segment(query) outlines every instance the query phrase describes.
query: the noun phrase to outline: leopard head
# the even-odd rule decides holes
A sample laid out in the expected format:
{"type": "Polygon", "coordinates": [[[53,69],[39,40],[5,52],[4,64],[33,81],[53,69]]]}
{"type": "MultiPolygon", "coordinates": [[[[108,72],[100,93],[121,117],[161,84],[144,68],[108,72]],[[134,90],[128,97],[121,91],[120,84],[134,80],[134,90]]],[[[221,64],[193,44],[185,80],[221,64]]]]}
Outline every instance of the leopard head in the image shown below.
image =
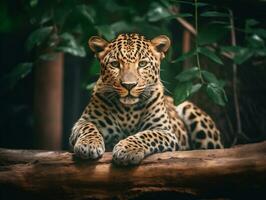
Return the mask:
{"type": "Polygon", "coordinates": [[[116,38],[110,42],[109,42],[97,36],[94,36],[89,39],[89,46],[97,57],[101,65],[101,72],[100,77],[97,83],[98,85],[97,90],[110,92],[112,97],[116,96],[123,105],[132,105],[137,103],[141,100],[149,97],[153,87],[160,82],[160,63],[163,58],[170,45],[170,41],[168,37],[164,35],[161,35],[151,40],[148,40],[143,36],[136,34],[121,34],[116,38]]]}

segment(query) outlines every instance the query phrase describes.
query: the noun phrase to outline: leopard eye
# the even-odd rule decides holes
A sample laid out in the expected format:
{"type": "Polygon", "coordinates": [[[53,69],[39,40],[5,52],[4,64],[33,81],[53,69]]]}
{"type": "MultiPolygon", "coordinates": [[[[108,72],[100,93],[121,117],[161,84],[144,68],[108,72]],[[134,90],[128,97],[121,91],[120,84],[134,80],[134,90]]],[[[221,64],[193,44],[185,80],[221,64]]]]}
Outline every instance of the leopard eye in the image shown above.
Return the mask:
{"type": "Polygon", "coordinates": [[[121,67],[120,66],[120,63],[117,61],[113,61],[110,63],[112,67],[117,68],[121,67]]]}
{"type": "Polygon", "coordinates": [[[141,68],[145,67],[148,63],[147,61],[140,61],[139,64],[140,69],[141,68]]]}

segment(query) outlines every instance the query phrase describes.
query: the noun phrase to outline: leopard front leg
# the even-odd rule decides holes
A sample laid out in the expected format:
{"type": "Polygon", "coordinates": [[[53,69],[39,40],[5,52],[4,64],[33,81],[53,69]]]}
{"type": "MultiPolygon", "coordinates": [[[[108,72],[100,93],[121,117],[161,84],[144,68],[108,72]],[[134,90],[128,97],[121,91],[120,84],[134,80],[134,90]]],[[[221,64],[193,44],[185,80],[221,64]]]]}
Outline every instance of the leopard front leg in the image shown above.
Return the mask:
{"type": "Polygon", "coordinates": [[[75,155],[83,159],[96,159],[102,156],[105,151],[105,147],[104,140],[102,136],[97,128],[94,124],[83,119],[80,119],[74,126],[72,130],[72,133],[69,140],[70,144],[70,145],[73,149],[75,155]]]}
{"type": "Polygon", "coordinates": [[[163,130],[159,130],[148,130],[140,132],[134,135],[130,136],[116,144],[113,150],[113,163],[120,165],[125,165],[138,164],[142,161],[144,157],[158,152],[171,151],[178,149],[178,145],[177,140],[175,135],[167,131],[163,130]]]}

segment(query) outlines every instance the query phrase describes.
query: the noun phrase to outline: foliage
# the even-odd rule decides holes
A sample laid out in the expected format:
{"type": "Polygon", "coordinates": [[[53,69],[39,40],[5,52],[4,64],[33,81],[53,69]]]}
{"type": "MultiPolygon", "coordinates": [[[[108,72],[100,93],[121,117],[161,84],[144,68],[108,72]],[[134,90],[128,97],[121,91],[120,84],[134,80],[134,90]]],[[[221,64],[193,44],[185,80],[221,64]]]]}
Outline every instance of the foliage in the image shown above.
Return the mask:
{"type": "MultiPolygon", "coordinates": [[[[11,72],[4,80],[12,79],[12,86],[18,80],[28,74],[37,60],[53,60],[55,52],[65,52],[79,57],[92,56],[91,52],[87,49],[87,41],[90,36],[95,35],[99,35],[108,40],[113,39],[118,33],[125,32],[138,32],[145,35],[149,38],[154,37],[159,34],[167,34],[171,39],[175,39],[174,33],[173,29],[180,26],[176,19],[177,17],[185,19],[189,23],[198,26],[198,34],[195,38],[195,44],[192,50],[177,57],[177,52],[181,52],[181,45],[176,42],[173,43],[166,60],[162,64],[162,80],[173,80],[165,85],[174,95],[177,103],[181,102],[197,92],[203,91],[218,105],[225,105],[227,98],[224,89],[225,84],[227,80],[219,80],[213,72],[209,71],[209,67],[204,64],[200,64],[202,59],[208,60],[212,62],[214,66],[223,67],[224,60],[223,53],[226,52],[232,56],[232,62],[240,65],[255,57],[262,56],[266,56],[265,44],[266,36],[266,30],[259,27],[259,22],[252,19],[247,20],[244,30],[240,30],[245,34],[245,39],[243,44],[237,46],[233,46],[225,40],[232,28],[230,22],[231,16],[226,8],[218,8],[209,4],[195,1],[163,0],[132,1],[128,0],[123,1],[117,0],[93,0],[88,2],[80,0],[76,1],[72,0],[67,0],[63,1],[59,0],[51,1],[27,0],[24,6],[29,13],[28,20],[31,24],[34,30],[29,36],[26,42],[26,48],[30,53],[37,52],[32,61],[15,67],[11,72]],[[181,62],[191,58],[193,65],[182,72],[182,67],[181,62]],[[179,7],[188,9],[190,12],[177,12],[179,7]]],[[[87,75],[86,88],[91,89],[93,84],[90,80],[99,73],[99,63],[93,58],[87,75]]]]}
{"type": "MultiPolygon", "coordinates": [[[[200,57],[205,56],[215,64],[223,65],[223,53],[228,52],[232,62],[233,63],[240,65],[255,56],[266,57],[265,38],[265,29],[254,27],[260,24],[258,21],[251,19],[246,20],[245,30],[241,30],[245,35],[244,46],[236,46],[231,43],[226,45],[226,41],[222,38],[227,35],[230,36],[228,32],[235,28],[230,22],[234,20],[230,14],[230,12],[227,8],[225,11],[213,10],[214,6],[207,4],[201,5],[196,0],[189,5],[194,6],[195,12],[194,19],[195,17],[195,25],[197,34],[195,41],[195,48],[172,61],[174,64],[188,59],[194,58],[196,65],[182,72],[176,77],[180,83],[175,92],[175,98],[178,103],[183,101],[197,91],[203,88],[207,95],[218,105],[224,106],[227,101],[227,97],[223,88],[224,88],[226,82],[223,80],[218,80],[212,72],[201,69],[200,62],[200,57]],[[200,15],[201,19],[209,18],[212,20],[202,29],[198,29],[198,14],[199,6],[204,7],[199,15],[200,15]],[[216,49],[212,48],[216,46],[216,49]]],[[[182,6],[183,1],[179,1],[182,6]]]]}

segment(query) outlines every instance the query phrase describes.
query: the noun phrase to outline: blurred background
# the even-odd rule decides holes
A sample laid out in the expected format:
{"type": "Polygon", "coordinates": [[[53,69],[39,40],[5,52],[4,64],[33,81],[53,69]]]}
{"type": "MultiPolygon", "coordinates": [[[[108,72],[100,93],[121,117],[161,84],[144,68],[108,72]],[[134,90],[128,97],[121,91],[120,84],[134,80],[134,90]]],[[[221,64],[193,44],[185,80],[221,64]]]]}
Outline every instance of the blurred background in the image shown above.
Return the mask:
{"type": "Polygon", "coordinates": [[[78,119],[89,100],[93,85],[98,77],[100,68],[99,64],[88,47],[87,42],[90,36],[98,35],[108,40],[113,40],[118,33],[135,32],[145,35],[149,39],[161,34],[165,34],[171,38],[172,46],[161,66],[161,77],[166,89],[166,93],[174,97],[177,104],[186,99],[190,99],[207,111],[216,121],[223,134],[226,147],[241,143],[248,143],[266,140],[265,126],[266,112],[266,23],[266,2],[262,0],[214,1],[146,0],[56,0],[50,1],[28,0],[8,0],[0,2],[0,143],[0,147],[22,149],[68,149],[68,139],[74,122],[78,119]]]}

